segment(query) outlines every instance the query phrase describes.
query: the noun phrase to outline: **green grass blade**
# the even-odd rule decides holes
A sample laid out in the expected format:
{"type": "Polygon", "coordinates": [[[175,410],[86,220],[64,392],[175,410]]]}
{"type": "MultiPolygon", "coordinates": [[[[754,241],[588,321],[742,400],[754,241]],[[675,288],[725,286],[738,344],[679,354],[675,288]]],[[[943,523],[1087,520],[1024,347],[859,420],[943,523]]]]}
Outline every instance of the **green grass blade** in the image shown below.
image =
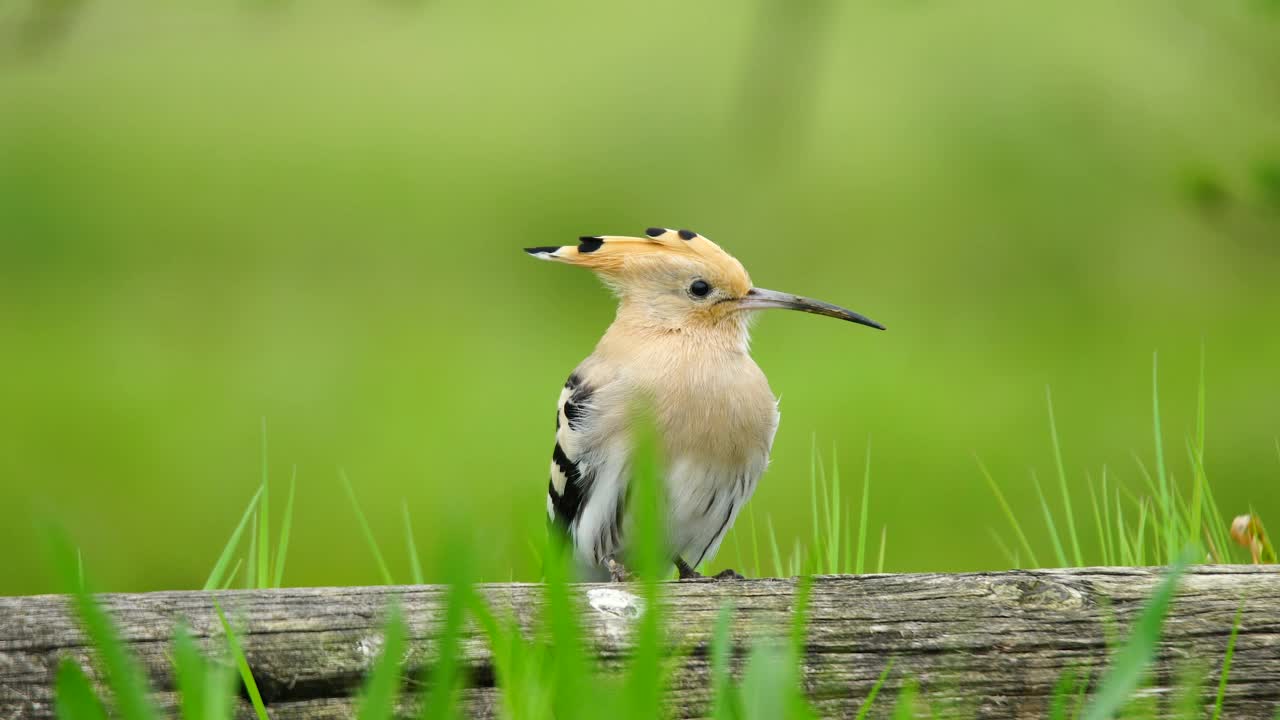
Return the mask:
{"type": "Polygon", "coordinates": [[[876,573],[884,573],[885,563],[885,557],[887,542],[887,524],[882,527],[878,557],[877,569],[876,573]]]}
{"type": "Polygon", "coordinates": [[[227,639],[228,647],[235,663],[258,720],[270,720],[246,657],[236,634],[232,628],[219,604],[214,600],[214,607],[227,639]]]}
{"type": "Polygon", "coordinates": [[[759,543],[754,508],[754,504],[749,503],[748,511],[749,510],[751,529],[751,536],[754,567],[753,577],[763,577],[764,575],[761,560],[759,543]]]}
{"type": "MultiPolygon", "coordinates": [[[[833,447],[831,481],[831,505],[829,510],[828,519],[826,556],[827,564],[826,572],[830,574],[839,574],[840,546],[839,539],[841,535],[841,506],[838,456],[833,447]]],[[[815,547],[813,552],[818,553],[819,548],[815,547]]]]}
{"type": "Polygon", "coordinates": [[[425,581],[409,512],[407,501],[402,501],[402,516],[413,581],[415,585],[424,585],[425,581]]]}
{"type": "Polygon", "coordinates": [[[980,458],[975,455],[975,459],[983,476],[1015,533],[1032,566],[1037,568],[1041,566],[1024,533],[1016,516],[1001,490],[980,458]]]}
{"type": "Polygon", "coordinates": [[[1110,565],[1116,565],[1118,558],[1111,516],[1111,510],[1108,489],[1108,467],[1104,464],[1102,472],[1100,495],[1103,513],[1103,526],[1105,530],[1105,564],[1110,565]]]}
{"type": "Polygon", "coordinates": [[[1083,557],[1080,548],[1074,515],[1063,462],[1059,435],[1057,431],[1050,388],[1046,385],[1046,398],[1048,406],[1051,434],[1056,465],[1060,486],[1075,565],[1079,567],[1084,565],[1083,557]]]}
{"type": "Polygon", "coordinates": [[[1020,569],[1020,564],[1019,559],[1016,553],[1009,549],[997,532],[993,528],[988,528],[988,531],[998,548],[1005,557],[1009,564],[1010,569],[1020,569]]]}
{"type": "Polygon", "coordinates": [[[728,531],[727,538],[731,538],[733,542],[733,546],[736,563],[735,567],[743,576],[751,577],[742,552],[742,544],[740,539],[740,535],[744,524],[737,524],[728,531]]]}
{"type": "Polygon", "coordinates": [[[785,574],[783,561],[772,522],[771,516],[767,516],[767,524],[768,536],[771,548],[775,571],[774,577],[788,577],[789,575],[785,574]]]}
{"type": "Polygon", "coordinates": [[[821,513],[818,530],[815,534],[815,542],[812,548],[814,559],[815,567],[826,558],[825,547],[828,543],[823,542],[822,521],[827,520],[826,534],[829,538],[830,527],[831,501],[829,482],[821,456],[818,455],[818,482],[821,493],[821,513]]]}
{"type": "Polygon", "coordinates": [[[729,663],[732,650],[730,636],[732,616],[732,605],[724,604],[718,614],[711,643],[712,690],[712,720],[733,720],[740,715],[740,711],[733,706],[736,699],[731,680],[729,663]]]}
{"type": "Polygon", "coordinates": [[[1090,669],[1080,681],[1076,690],[1071,715],[1072,720],[1079,720],[1083,710],[1093,671],[1090,669]]]}
{"type": "Polygon", "coordinates": [[[1146,540],[1146,523],[1148,515],[1146,501],[1139,504],[1139,518],[1134,546],[1135,557],[1138,565],[1147,565],[1145,548],[1146,540]]]}
{"type": "MultiPolygon", "coordinates": [[[[118,631],[108,615],[93,597],[87,585],[80,577],[75,550],[64,535],[56,531],[50,533],[54,564],[63,585],[69,593],[78,618],[86,636],[97,654],[105,683],[112,693],[119,716],[131,720],[152,720],[158,716],[150,700],[145,676],[121,640],[118,631]]],[[[70,684],[77,681],[69,679],[70,684]]]]}
{"type": "Polygon", "coordinates": [[[1033,470],[1031,475],[1042,510],[1046,525],[1059,567],[1068,567],[1068,562],[1054,519],[1036,474],[1033,470]]]}
{"type": "Polygon", "coordinates": [[[1164,525],[1165,557],[1167,562],[1172,563],[1177,552],[1176,527],[1165,463],[1160,416],[1158,381],[1158,354],[1153,353],[1153,426],[1155,443],[1157,478],[1159,483],[1161,510],[1160,522],[1164,525]]]}
{"type": "Polygon", "coordinates": [[[644,608],[636,624],[631,655],[625,671],[623,684],[624,704],[633,717],[659,717],[663,711],[664,659],[664,609],[659,597],[659,581],[671,572],[671,560],[665,549],[667,535],[663,524],[666,516],[660,471],[658,434],[650,418],[646,417],[647,422],[636,449],[628,506],[634,512],[635,546],[630,556],[641,581],[644,608]]]}
{"type": "Polygon", "coordinates": [[[1233,621],[1232,628],[1225,653],[1217,691],[1212,720],[1220,720],[1227,685],[1236,642],[1244,608],[1242,604],[1238,609],[1233,621]]]}
{"type": "Polygon", "coordinates": [[[1107,550],[1105,534],[1105,528],[1103,524],[1100,507],[1097,498],[1096,490],[1093,482],[1091,473],[1086,473],[1087,486],[1091,507],[1098,536],[1099,549],[1103,556],[1102,561],[1102,565],[1111,565],[1107,550]]]}
{"type": "Polygon", "coordinates": [[[1049,715],[1050,720],[1067,720],[1067,703],[1073,697],[1076,683],[1075,670],[1067,667],[1060,675],[1052,693],[1049,715]]]}
{"type": "Polygon", "coordinates": [[[807,628],[809,608],[812,597],[812,589],[813,581],[811,576],[801,576],[795,586],[792,616],[791,635],[791,651],[797,657],[803,657],[807,643],[807,628]]]}
{"type": "Polygon", "coordinates": [[[90,681],[81,667],[73,659],[64,657],[59,663],[55,678],[54,697],[54,705],[55,715],[58,720],[107,720],[107,714],[90,681]]]}
{"type": "Polygon", "coordinates": [[[1204,497],[1207,513],[1205,521],[1208,536],[1212,538],[1222,554],[1221,562],[1230,562],[1231,542],[1229,536],[1228,523],[1224,520],[1213,492],[1212,483],[1208,480],[1206,472],[1206,483],[1204,487],[1204,497]]]}
{"type": "Polygon", "coordinates": [[[876,698],[887,679],[894,665],[894,659],[890,659],[875,683],[862,703],[854,720],[865,720],[876,698]]]}
{"type": "Polygon", "coordinates": [[[239,523],[233,531],[216,562],[202,589],[207,592],[220,588],[223,583],[224,574],[245,529],[253,515],[262,494],[261,486],[251,500],[245,510],[239,523]]]}
{"type": "Polygon", "coordinates": [[[859,531],[857,547],[857,557],[854,569],[855,574],[863,574],[865,567],[864,562],[867,543],[867,533],[869,506],[869,494],[871,478],[871,455],[872,451],[871,438],[868,436],[867,451],[865,461],[863,490],[859,518],[859,531]]]}
{"type": "Polygon", "coordinates": [[[439,561],[449,582],[444,611],[444,621],[436,636],[436,654],[426,685],[420,717],[424,720],[438,720],[456,717],[458,713],[459,692],[463,679],[462,642],[468,607],[472,605],[472,588],[469,573],[471,563],[467,544],[463,542],[448,542],[444,546],[463,550],[444,552],[439,561]]]}
{"type": "Polygon", "coordinates": [[[818,451],[815,433],[812,437],[810,465],[811,493],[811,506],[813,542],[812,546],[816,552],[821,545],[821,525],[818,504],[819,485],[818,474],[818,451]]]}
{"type": "Polygon", "coordinates": [[[274,562],[274,574],[271,587],[278,588],[282,586],[293,517],[296,488],[297,468],[295,464],[292,470],[287,500],[274,562]]]}
{"type": "Polygon", "coordinates": [[[1185,560],[1179,560],[1170,569],[1158,586],[1133,626],[1127,641],[1114,657],[1110,670],[1100,681],[1099,688],[1085,712],[1085,720],[1108,720],[1116,716],[1137,688],[1155,655],[1165,619],[1176,590],[1177,584],[1185,568],[1185,560]]]}
{"type": "Polygon", "coordinates": [[[206,660],[192,637],[185,627],[180,626],[175,633],[173,660],[175,678],[180,697],[183,720],[230,720],[235,693],[230,669],[223,664],[206,660]]]}
{"type": "Polygon", "coordinates": [[[270,517],[269,508],[270,491],[269,486],[269,465],[266,417],[262,417],[262,455],[261,478],[262,497],[258,528],[257,545],[258,554],[256,560],[257,573],[255,580],[255,587],[261,589],[268,588],[271,578],[269,564],[270,535],[269,530],[270,517]]]}
{"type": "Polygon", "coordinates": [[[395,706],[401,683],[401,662],[403,657],[407,630],[398,605],[393,603],[390,607],[384,628],[382,649],[362,687],[357,704],[357,720],[390,720],[394,716],[395,706]]]}
{"type": "Polygon", "coordinates": [[[340,469],[339,473],[342,484],[358,522],[360,528],[380,573],[384,585],[395,585],[394,581],[367,520],[358,502],[353,488],[345,470],[340,469]]]}
{"type": "Polygon", "coordinates": [[[228,590],[233,585],[242,565],[243,561],[241,558],[237,558],[236,563],[220,587],[216,588],[219,590],[228,590]]]}
{"type": "Polygon", "coordinates": [[[1117,541],[1120,547],[1119,555],[1121,559],[1121,564],[1125,566],[1135,566],[1139,564],[1132,547],[1125,523],[1125,515],[1120,495],[1120,491],[1117,487],[1115,494],[1115,499],[1117,527],[1117,541]]]}
{"type": "MultiPolygon", "coordinates": [[[[246,566],[244,589],[254,589],[257,581],[257,559],[258,555],[257,548],[257,543],[258,535],[254,532],[250,532],[248,558],[246,566]]],[[[256,528],[258,521],[258,515],[261,513],[255,513],[252,523],[256,528]]]]}
{"type": "Polygon", "coordinates": [[[1205,346],[1202,338],[1197,399],[1197,407],[1193,470],[1193,494],[1189,509],[1190,513],[1189,526],[1187,530],[1187,541],[1199,546],[1202,523],[1204,487],[1206,483],[1204,468],[1206,396],[1205,381],[1205,346]]]}
{"type": "Polygon", "coordinates": [[[899,692],[896,705],[892,716],[893,720],[914,720],[916,716],[915,711],[916,700],[918,695],[918,685],[914,679],[908,679],[899,692]]]}
{"type": "Polygon", "coordinates": [[[782,684],[788,669],[787,654],[784,649],[764,642],[755,643],[749,654],[740,689],[742,700],[743,716],[745,720],[772,720],[785,717],[786,709],[786,691],[782,684]]]}
{"type": "Polygon", "coordinates": [[[173,657],[174,676],[179,694],[183,720],[214,720],[206,715],[208,703],[208,664],[201,655],[186,627],[180,624],[175,633],[173,657]]]}
{"type": "Polygon", "coordinates": [[[853,536],[853,526],[852,512],[851,508],[846,507],[844,514],[844,545],[842,553],[843,560],[840,572],[846,574],[853,573],[855,568],[854,563],[855,552],[853,536]]]}

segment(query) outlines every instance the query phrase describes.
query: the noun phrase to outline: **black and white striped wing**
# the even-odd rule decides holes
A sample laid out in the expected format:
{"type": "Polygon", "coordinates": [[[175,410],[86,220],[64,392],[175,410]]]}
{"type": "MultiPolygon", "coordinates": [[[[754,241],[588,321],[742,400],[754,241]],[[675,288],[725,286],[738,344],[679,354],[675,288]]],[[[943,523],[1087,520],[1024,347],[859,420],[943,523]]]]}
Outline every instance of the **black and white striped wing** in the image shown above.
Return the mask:
{"type": "Polygon", "coordinates": [[[585,498],[589,495],[593,478],[589,472],[584,475],[584,468],[580,463],[583,453],[583,416],[591,395],[591,389],[575,374],[570,376],[561,392],[556,413],[556,441],[550,465],[550,477],[547,495],[547,510],[550,522],[571,536],[581,513],[585,498]]]}

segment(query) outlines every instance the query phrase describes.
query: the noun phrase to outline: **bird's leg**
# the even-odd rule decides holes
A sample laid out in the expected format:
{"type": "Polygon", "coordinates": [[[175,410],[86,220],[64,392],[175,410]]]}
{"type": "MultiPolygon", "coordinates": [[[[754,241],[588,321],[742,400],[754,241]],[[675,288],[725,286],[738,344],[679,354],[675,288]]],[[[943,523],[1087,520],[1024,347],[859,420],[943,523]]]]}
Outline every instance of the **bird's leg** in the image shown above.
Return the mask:
{"type": "Polygon", "coordinates": [[[717,580],[745,580],[745,577],[734,570],[730,569],[725,569],[713,577],[717,580]]]}
{"type": "Polygon", "coordinates": [[[604,563],[609,572],[611,581],[614,582],[627,582],[633,579],[633,574],[620,562],[612,556],[606,558],[604,563]]]}
{"type": "Polygon", "coordinates": [[[680,580],[694,579],[704,577],[694,569],[681,557],[677,556],[674,560],[675,565],[678,571],[680,580]]]}

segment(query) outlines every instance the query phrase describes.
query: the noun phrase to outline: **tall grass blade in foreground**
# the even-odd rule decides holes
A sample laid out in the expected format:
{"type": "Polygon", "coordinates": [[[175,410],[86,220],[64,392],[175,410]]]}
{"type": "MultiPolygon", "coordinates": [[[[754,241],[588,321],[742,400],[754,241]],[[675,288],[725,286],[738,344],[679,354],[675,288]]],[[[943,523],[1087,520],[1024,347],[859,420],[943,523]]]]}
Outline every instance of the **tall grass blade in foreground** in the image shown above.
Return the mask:
{"type": "Polygon", "coordinates": [[[383,646],[358,696],[356,717],[360,720],[390,720],[394,715],[395,705],[400,687],[400,666],[403,655],[407,630],[398,605],[392,601],[383,630],[383,646]]]}
{"type": "Polygon", "coordinates": [[[246,657],[236,634],[227,619],[220,605],[214,600],[214,607],[226,636],[229,649],[251,702],[258,720],[270,720],[246,657]]]}
{"type": "Polygon", "coordinates": [[[732,651],[730,632],[732,617],[732,606],[727,604],[721,607],[714,627],[711,645],[712,715],[713,720],[733,720],[741,715],[741,709],[737,702],[737,696],[733,689],[729,666],[729,662],[732,651]]]}
{"type": "Polygon", "coordinates": [[[1076,683],[1076,674],[1074,669],[1068,668],[1061,673],[1052,693],[1049,711],[1049,720],[1068,720],[1067,703],[1072,698],[1076,683]]]}
{"type": "Polygon", "coordinates": [[[1168,572],[1158,586],[1139,617],[1134,623],[1126,644],[1115,654],[1110,670],[1101,680],[1099,689],[1092,699],[1085,712],[1085,720],[1107,720],[1117,715],[1137,688],[1155,655],[1156,649],[1163,630],[1163,624],[1176,590],[1177,584],[1186,567],[1186,560],[1180,560],[1168,572]]]}
{"type": "Polygon", "coordinates": [[[174,675],[179,692],[183,720],[230,720],[233,709],[232,703],[234,688],[230,671],[224,664],[210,661],[203,657],[189,631],[183,626],[179,626],[175,633],[173,656],[174,675]]]}
{"type": "MultiPolygon", "coordinates": [[[[436,629],[436,654],[425,685],[420,716],[423,720],[445,720],[458,716],[460,691],[464,678],[462,642],[468,607],[472,605],[471,596],[475,593],[470,576],[471,562],[470,545],[465,542],[443,542],[438,563],[443,568],[448,584],[442,627],[436,629]]],[[[462,534],[455,531],[449,534],[454,538],[460,538],[462,534]]]]}
{"type": "Polygon", "coordinates": [[[1244,607],[1243,603],[1238,609],[1234,618],[1231,632],[1225,653],[1216,696],[1212,720],[1220,719],[1237,638],[1244,607]]]}
{"type": "Polygon", "coordinates": [[[629,714],[638,719],[662,716],[664,709],[664,674],[663,670],[664,616],[659,594],[659,581],[670,574],[671,559],[666,552],[665,507],[656,428],[647,415],[640,415],[636,426],[642,428],[636,445],[634,468],[628,493],[628,506],[632,509],[634,521],[633,543],[627,557],[641,582],[644,606],[634,630],[632,650],[623,685],[629,714]]]}
{"type": "Polygon", "coordinates": [[[863,701],[854,720],[864,720],[872,707],[875,700],[888,677],[894,665],[895,660],[891,658],[864,700],[863,701]]]}
{"type": "Polygon", "coordinates": [[[918,694],[918,686],[915,680],[909,679],[900,690],[893,714],[893,720],[915,720],[916,716],[916,701],[918,694]]]}
{"type": "Polygon", "coordinates": [[[107,720],[107,714],[84,671],[73,659],[64,657],[59,663],[55,678],[55,698],[54,709],[57,720],[107,720]]]}
{"type": "MultiPolygon", "coordinates": [[[[105,682],[115,700],[114,705],[120,717],[130,720],[153,720],[158,716],[148,696],[145,676],[127,651],[113,622],[93,597],[85,583],[80,580],[75,551],[64,535],[56,531],[50,531],[49,536],[53,554],[53,560],[63,585],[71,594],[77,617],[91,645],[96,649],[105,682]]],[[[66,670],[65,682],[69,684],[69,691],[75,695],[83,695],[72,670],[66,670]]],[[[83,706],[82,697],[73,701],[83,706]]]]}

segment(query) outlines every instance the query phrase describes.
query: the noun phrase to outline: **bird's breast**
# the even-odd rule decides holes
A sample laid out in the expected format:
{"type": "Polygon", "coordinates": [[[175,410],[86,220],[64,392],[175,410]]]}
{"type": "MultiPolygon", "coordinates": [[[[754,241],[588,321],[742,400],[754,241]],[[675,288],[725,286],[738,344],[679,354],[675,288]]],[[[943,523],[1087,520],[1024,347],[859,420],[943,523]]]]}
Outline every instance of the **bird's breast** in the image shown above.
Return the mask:
{"type": "Polygon", "coordinates": [[[765,377],[748,355],[740,354],[688,369],[674,378],[668,377],[654,387],[660,427],[666,450],[671,461],[695,459],[710,465],[733,468],[766,462],[778,422],[777,403],[765,377]]]}

